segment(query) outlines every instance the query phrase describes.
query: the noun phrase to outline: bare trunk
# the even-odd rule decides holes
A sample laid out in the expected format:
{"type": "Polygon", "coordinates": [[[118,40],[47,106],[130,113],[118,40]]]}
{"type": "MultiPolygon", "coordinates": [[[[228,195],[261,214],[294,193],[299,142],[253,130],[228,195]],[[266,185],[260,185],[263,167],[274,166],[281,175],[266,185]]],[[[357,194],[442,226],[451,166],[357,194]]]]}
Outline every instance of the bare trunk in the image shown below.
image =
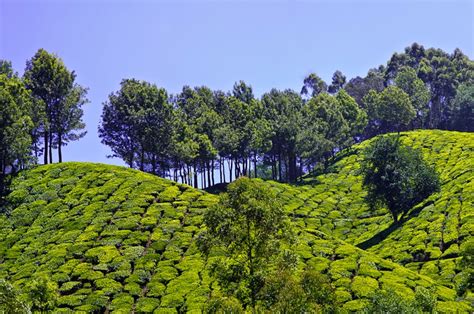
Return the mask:
{"type": "Polygon", "coordinates": [[[255,178],[259,177],[257,175],[257,153],[255,153],[254,156],[254,176],[255,178]]]}
{"type": "Polygon", "coordinates": [[[194,164],[194,174],[193,172],[194,178],[194,187],[197,188],[198,188],[198,182],[197,167],[195,162],[194,164]]]}
{"type": "Polygon", "coordinates": [[[52,134],[50,131],[49,136],[49,162],[52,163],[53,163],[53,159],[52,144],[52,134]]]}
{"type": "Polygon", "coordinates": [[[61,163],[62,163],[62,137],[59,133],[58,135],[58,162],[61,163]]]}

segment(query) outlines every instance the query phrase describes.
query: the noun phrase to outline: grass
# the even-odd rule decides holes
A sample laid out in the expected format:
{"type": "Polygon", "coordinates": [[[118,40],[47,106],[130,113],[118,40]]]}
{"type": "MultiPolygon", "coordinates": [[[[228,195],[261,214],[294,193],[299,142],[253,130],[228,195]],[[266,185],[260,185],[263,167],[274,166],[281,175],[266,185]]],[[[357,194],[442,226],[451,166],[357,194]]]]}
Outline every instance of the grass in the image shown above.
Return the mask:
{"type": "MultiPolygon", "coordinates": [[[[217,196],[131,169],[93,163],[64,163],[42,166],[23,172],[14,182],[13,191],[9,197],[13,205],[10,217],[0,216],[0,275],[21,289],[32,277],[46,274],[58,284],[60,296],[57,311],[92,311],[177,313],[185,311],[200,312],[211,295],[219,293],[219,288],[209,275],[204,261],[196,248],[194,240],[202,227],[202,215],[208,207],[217,201],[217,196]]],[[[440,310],[470,312],[469,304],[459,301],[454,288],[459,274],[459,249],[474,231],[472,163],[474,136],[466,133],[433,131],[418,131],[402,134],[406,143],[422,149],[426,157],[441,173],[442,189],[422,204],[417,205],[400,225],[389,232],[383,232],[392,225],[388,211],[370,212],[364,203],[361,179],[357,174],[360,151],[367,143],[356,146],[333,164],[330,173],[306,178],[304,184],[290,185],[268,181],[264,183],[277,192],[293,222],[299,241],[296,250],[300,257],[299,270],[310,267],[328,275],[336,289],[336,297],[346,311],[363,309],[374,291],[392,289],[408,300],[413,298],[416,287],[434,287],[440,310]],[[356,245],[372,240],[364,251],[356,245]]]]}

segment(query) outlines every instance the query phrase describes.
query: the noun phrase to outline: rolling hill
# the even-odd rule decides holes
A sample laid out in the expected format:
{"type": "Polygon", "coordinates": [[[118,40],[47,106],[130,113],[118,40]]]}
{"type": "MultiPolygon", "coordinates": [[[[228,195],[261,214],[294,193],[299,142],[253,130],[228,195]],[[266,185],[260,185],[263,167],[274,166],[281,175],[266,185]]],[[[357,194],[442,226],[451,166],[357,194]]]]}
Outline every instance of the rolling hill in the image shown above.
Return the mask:
{"type": "MultiPolygon", "coordinates": [[[[45,273],[57,283],[60,294],[58,312],[91,311],[176,313],[185,311],[199,313],[209,296],[220,291],[206,270],[207,261],[203,260],[196,247],[194,240],[202,227],[202,213],[217,200],[217,196],[131,169],[100,164],[82,163],[63,163],[38,167],[21,173],[15,180],[10,198],[12,205],[11,216],[0,215],[0,275],[20,288],[32,277],[45,273]]],[[[336,295],[346,311],[354,311],[364,308],[371,293],[379,289],[394,289],[406,298],[412,298],[417,286],[434,287],[441,312],[470,312],[468,303],[458,301],[454,287],[459,271],[459,248],[474,234],[473,187],[474,134],[434,131],[417,131],[402,134],[406,143],[422,149],[427,159],[436,166],[441,175],[442,190],[414,208],[398,228],[391,227],[391,218],[383,209],[372,214],[363,203],[364,193],[357,173],[360,148],[366,146],[365,142],[339,154],[329,173],[304,179],[303,185],[290,185],[267,181],[262,183],[277,191],[297,230],[299,242],[296,248],[301,260],[301,268],[311,266],[327,274],[336,288],[336,295]]]]}

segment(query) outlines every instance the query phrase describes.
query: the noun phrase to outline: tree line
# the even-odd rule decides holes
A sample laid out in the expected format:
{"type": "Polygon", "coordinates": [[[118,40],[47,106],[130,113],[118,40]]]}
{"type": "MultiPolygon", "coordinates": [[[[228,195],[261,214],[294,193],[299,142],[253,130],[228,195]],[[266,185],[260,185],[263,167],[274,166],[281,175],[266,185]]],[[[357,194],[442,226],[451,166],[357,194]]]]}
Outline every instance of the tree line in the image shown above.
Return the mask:
{"type": "Polygon", "coordinates": [[[101,141],[112,149],[113,157],[121,158],[131,167],[163,176],[195,186],[208,187],[220,182],[230,182],[239,176],[264,177],[287,182],[294,182],[303,174],[324,166],[335,153],[359,141],[380,134],[420,128],[432,128],[473,131],[474,63],[457,48],[452,54],[433,48],[427,49],[415,43],[400,54],[395,53],[386,65],[370,70],[365,78],[357,77],[347,81],[342,72],[336,71],[329,86],[314,72],[304,79],[301,91],[272,89],[257,99],[250,85],[242,81],[236,82],[231,91],[212,90],[205,86],[192,87],[184,86],[179,94],[169,95],[166,90],[148,82],[131,79],[124,79],[119,90],[110,94],[104,105],[99,131],[101,141]]]}
{"type": "MultiPolygon", "coordinates": [[[[458,49],[451,53],[414,43],[403,52],[394,54],[386,64],[369,70],[367,76],[348,79],[341,71],[336,71],[329,85],[313,72],[302,81],[301,91],[273,89],[256,98],[251,86],[243,81],[236,82],[231,91],[212,90],[206,86],[194,87],[184,86],[179,94],[171,94],[151,83],[132,79],[124,79],[119,90],[110,94],[104,103],[99,133],[102,143],[110,147],[114,157],[120,158],[131,167],[196,186],[206,187],[223,182],[230,182],[240,176],[263,177],[292,183],[303,174],[324,166],[335,153],[357,142],[383,133],[421,128],[434,128],[467,131],[474,130],[474,63],[458,49]]],[[[40,48],[27,63],[23,77],[15,73],[10,62],[0,59],[0,174],[2,178],[40,160],[45,164],[62,160],[62,148],[72,141],[80,139],[86,134],[82,108],[87,102],[87,89],[76,83],[76,73],[68,69],[59,57],[40,48]],[[52,155],[56,149],[57,159],[52,155]]]]}

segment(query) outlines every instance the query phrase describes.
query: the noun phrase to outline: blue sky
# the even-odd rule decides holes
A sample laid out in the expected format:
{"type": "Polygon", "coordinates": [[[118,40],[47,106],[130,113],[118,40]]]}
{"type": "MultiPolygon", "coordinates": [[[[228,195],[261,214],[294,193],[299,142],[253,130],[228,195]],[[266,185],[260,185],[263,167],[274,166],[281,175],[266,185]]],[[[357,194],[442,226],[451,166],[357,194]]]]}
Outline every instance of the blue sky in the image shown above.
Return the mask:
{"type": "Polygon", "coordinates": [[[243,80],[251,84],[258,96],[274,87],[300,90],[304,76],[314,71],[328,82],[335,70],[340,70],[349,78],[359,75],[365,75],[369,68],[385,64],[393,52],[400,51],[415,41],[427,47],[436,47],[451,52],[458,47],[472,59],[474,54],[474,1],[304,1],[116,1],[106,0],[92,1],[42,1],[0,0],[0,58],[12,61],[15,70],[22,74],[27,60],[40,48],[56,53],[63,59],[69,69],[76,71],[78,83],[89,88],[89,103],[84,110],[88,133],[86,137],[64,149],[64,160],[89,161],[122,164],[120,160],[105,158],[111,151],[101,143],[96,133],[103,103],[111,92],[116,91],[122,78],[135,78],[149,81],[167,89],[169,93],[178,93],[183,85],[206,85],[213,89],[230,90],[235,81],[243,80]]]}

